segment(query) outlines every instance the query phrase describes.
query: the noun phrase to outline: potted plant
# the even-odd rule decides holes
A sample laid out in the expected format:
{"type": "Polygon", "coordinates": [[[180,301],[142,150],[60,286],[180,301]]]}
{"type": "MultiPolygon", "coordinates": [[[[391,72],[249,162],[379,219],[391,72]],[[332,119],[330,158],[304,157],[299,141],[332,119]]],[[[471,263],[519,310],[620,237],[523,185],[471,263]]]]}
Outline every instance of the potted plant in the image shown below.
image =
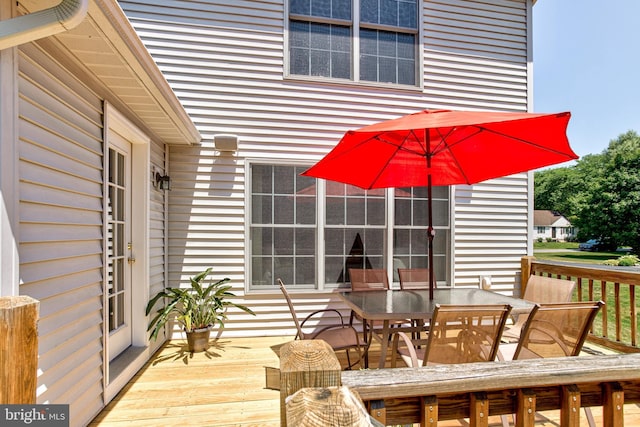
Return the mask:
{"type": "Polygon", "coordinates": [[[204,283],[212,268],[208,268],[190,279],[190,287],[182,288],[166,288],[154,296],[146,306],[146,315],[150,314],[157,302],[161,299],[166,298],[165,304],[157,310],[155,315],[151,320],[147,329],[150,333],[150,338],[157,339],[158,332],[163,329],[168,321],[173,317],[181,325],[187,336],[190,351],[205,351],[209,346],[210,331],[217,324],[220,328],[224,328],[224,322],[227,318],[226,310],[232,306],[242,310],[250,314],[255,315],[253,311],[244,305],[233,303],[227,299],[236,296],[230,292],[231,286],[226,284],[231,279],[227,278],[216,281],[211,281],[204,283]]]}

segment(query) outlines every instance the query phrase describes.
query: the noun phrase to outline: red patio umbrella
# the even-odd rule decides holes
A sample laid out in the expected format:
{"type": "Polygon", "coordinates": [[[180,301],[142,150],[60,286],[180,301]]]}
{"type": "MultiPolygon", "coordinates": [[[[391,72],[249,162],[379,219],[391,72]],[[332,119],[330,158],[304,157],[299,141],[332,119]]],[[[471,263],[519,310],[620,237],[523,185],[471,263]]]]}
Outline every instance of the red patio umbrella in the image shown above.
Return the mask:
{"type": "Polygon", "coordinates": [[[433,239],[431,186],[470,184],[539,168],[579,158],[571,149],[566,134],[566,130],[570,116],[569,112],[549,114],[503,112],[483,112],[440,110],[426,110],[398,118],[347,131],[338,144],[320,161],[303,173],[303,175],[351,184],[364,189],[399,187],[428,186],[428,251],[430,274],[430,299],[436,282],[433,272],[433,239]]]}

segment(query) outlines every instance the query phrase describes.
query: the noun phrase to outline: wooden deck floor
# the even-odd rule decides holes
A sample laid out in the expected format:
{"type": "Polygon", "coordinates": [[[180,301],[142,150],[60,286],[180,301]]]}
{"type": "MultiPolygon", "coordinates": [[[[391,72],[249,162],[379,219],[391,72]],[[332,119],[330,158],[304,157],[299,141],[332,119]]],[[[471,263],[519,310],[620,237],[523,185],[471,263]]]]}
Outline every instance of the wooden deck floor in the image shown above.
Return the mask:
{"type": "MultiPolygon", "coordinates": [[[[191,354],[186,351],[186,343],[178,340],[167,343],[118,395],[93,421],[90,426],[114,427],[129,426],[135,427],[150,426],[230,426],[243,427],[280,426],[279,391],[266,388],[265,367],[279,367],[277,351],[282,344],[290,341],[293,337],[262,337],[258,338],[223,338],[212,342],[212,347],[207,352],[191,354]]],[[[625,426],[640,426],[640,409],[635,405],[625,405],[625,426]]],[[[536,425],[541,427],[560,426],[557,411],[544,413],[536,425]]],[[[463,420],[438,423],[444,427],[469,425],[463,420]]],[[[600,425],[601,408],[593,408],[596,423],[600,425]]],[[[500,426],[499,418],[495,416],[490,425],[500,426]]],[[[587,425],[583,410],[582,426],[587,425]]],[[[375,350],[371,357],[376,360],[375,350]]]]}

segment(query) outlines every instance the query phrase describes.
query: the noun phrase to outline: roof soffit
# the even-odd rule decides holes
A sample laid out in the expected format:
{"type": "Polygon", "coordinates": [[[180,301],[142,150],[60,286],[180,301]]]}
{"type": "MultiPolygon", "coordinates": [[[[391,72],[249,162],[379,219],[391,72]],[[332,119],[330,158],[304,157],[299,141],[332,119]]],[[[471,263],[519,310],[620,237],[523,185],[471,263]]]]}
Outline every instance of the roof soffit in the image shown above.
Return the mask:
{"type": "MultiPolygon", "coordinates": [[[[75,68],[83,69],[99,87],[94,89],[121,110],[125,110],[135,118],[134,122],[159,142],[170,144],[196,144],[200,142],[201,136],[180,102],[115,0],[90,0],[88,14],[84,21],[75,28],[52,37],[42,43],[49,46],[54,45],[75,64],[75,68]]],[[[47,8],[57,3],[53,1],[31,0],[21,1],[19,5],[24,6],[22,11],[26,13],[47,8]]]]}

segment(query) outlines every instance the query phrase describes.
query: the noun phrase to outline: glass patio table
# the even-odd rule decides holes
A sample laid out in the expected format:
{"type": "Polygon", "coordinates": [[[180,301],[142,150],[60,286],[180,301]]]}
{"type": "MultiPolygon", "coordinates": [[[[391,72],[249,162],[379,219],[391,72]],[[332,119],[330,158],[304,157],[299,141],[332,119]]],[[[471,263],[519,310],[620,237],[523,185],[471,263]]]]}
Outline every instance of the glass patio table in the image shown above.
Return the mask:
{"type": "MultiPolygon", "coordinates": [[[[340,297],[356,314],[362,318],[365,325],[365,338],[367,345],[365,352],[365,364],[368,368],[368,350],[373,334],[373,326],[367,326],[375,321],[381,321],[383,326],[379,337],[381,342],[379,368],[384,368],[391,332],[399,329],[390,326],[390,321],[407,320],[416,321],[420,329],[425,321],[428,322],[437,304],[444,305],[473,305],[496,304],[508,304],[512,306],[512,314],[528,313],[535,304],[522,299],[504,295],[494,292],[477,288],[456,288],[448,287],[435,289],[433,300],[429,300],[429,290],[391,290],[369,291],[347,291],[337,293],[340,297]],[[368,338],[366,333],[368,327],[370,331],[368,338]]],[[[416,330],[416,327],[399,327],[405,330],[416,330]]]]}

